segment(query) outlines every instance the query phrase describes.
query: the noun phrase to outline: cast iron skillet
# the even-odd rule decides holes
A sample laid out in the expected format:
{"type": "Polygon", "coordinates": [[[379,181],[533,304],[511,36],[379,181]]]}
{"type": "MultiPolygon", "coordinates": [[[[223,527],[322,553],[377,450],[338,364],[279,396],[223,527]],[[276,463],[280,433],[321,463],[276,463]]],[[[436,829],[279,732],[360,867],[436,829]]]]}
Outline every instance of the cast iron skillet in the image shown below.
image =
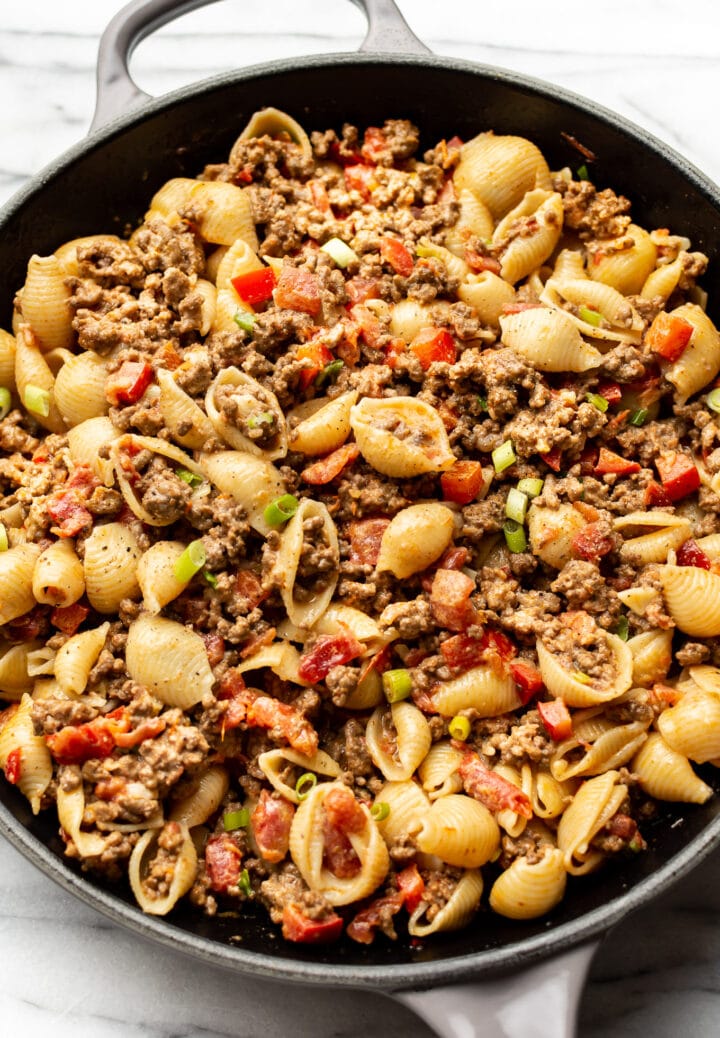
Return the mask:
{"type": "MultiPolygon", "coordinates": [[[[251,113],[268,104],[287,110],[309,129],[374,124],[390,116],[409,117],[422,128],[426,145],[456,133],[465,139],[486,128],[529,136],[541,147],[552,169],[582,161],[563,133],[576,138],[597,155],[592,179],[629,195],[637,222],[685,234],[712,260],[706,284],[712,302],[720,299],[720,190],[683,158],[636,126],[588,101],[550,85],[490,67],[436,57],[412,34],[391,0],[356,0],[369,18],[369,31],[360,53],[286,60],[224,75],[153,101],[137,89],[127,71],[128,56],[140,39],[169,20],[210,0],[136,0],[117,15],[102,39],[98,72],[98,105],[90,137],[36,177],[6,208],[0,221],[0,325],[9,327],[12,296],[23,280],[28,255],[49,253],[65,240],[138,221],[155,189],[169,177],[196,174],[206,162],[222,160],[251,113]]],[[[86,879],[64,858],[52,813],[33,818],[25,801],[5,782],[0,787],[0,830],[31,861],[65,888],[130,930],[209,962],[268,979],[374,989],[401,999],[423,1016],[441,1035],[468,1038],[474,1035],[561,1038],[573,1033],[577,999],[596,941],[611,925],[665,889],[720,844],[720,796],[700,807],[669,805],[646,835],[649,852],[570,884],[566,898],[549,918],[517,924],[483,912],[473,927],[417,947],[404,942],[363,947],[349,941],[325,950],[282,944],[260,911],[243,919],[208,919],[181,909],[170,922],[143,916],[124,891],[86,879]]],[[[720,792],[720,772],[702,776],[720,792]]]]}

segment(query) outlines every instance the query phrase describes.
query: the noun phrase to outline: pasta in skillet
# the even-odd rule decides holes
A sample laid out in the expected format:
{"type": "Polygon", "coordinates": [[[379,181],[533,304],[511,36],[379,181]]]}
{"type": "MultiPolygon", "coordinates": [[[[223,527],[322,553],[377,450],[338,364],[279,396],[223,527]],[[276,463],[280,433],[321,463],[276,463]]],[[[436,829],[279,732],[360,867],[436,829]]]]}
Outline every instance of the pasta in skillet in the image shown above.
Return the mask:
{"type": "Polygon", "coordinates": [[[209,915],[261,905],[289,942],[418,938],[470,925],[483,909],[519,921],[550,913],[565,895],[567,880],[644,849],[642,826],[661,801],[701,804],[714,794],[712,769],[720,765],[720,393],[720,339],[697,284],[707,259],[671,230],[633,224],[628,199],[592,184],[585,169],[552,171],[534,142],[485,131],[466,143],[451,137],[418,158],[419,131],[402,118],[372,128],[307,133],[290,115],[268,108],[253,115],[226,162],[157,186],[143,222],[127,240],[104,233],[59,244],[53,256],[31,256],[10,331],[0,331],[0,768],[36,812],[55,809],[68,856],[107,881],[128,883],[143,912],[166,916],[184,898],[209,915]]]}

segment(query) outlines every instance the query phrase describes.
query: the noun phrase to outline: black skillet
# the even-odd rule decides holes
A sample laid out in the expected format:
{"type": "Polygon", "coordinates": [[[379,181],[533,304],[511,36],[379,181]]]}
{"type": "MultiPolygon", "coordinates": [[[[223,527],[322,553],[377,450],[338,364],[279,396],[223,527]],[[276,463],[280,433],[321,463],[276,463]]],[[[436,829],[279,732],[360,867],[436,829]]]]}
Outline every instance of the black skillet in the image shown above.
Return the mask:
{"type": "MultiPolygon", "coordinates": [[[[375,124],[390,116],[409,117],[422,128],[425,145],[456,133],[465,139],[486,128],[532,137],[554,169],[582,162],[569,137],[594,151],[593,180],[630,196],[636,221],[687,235],[712,260],[705,286],[712,303],[720,298],[720,190],[681,156],[623,118],[555,86],[498,69],[434,56],[411,32],[391,0],[355,0],[367,15],[370,29],[359,53],[286,60],[225,74],[154,101],[137,89],[126,67],[135,44],[162,24],[211,0],[136,0],[118,14],[102,38],[98,71],[98,102],[91,135],[32,180],[7,206],[0,219],[0,326],[9,326],[13,294],[23,280],[28,255],[47,254],[67,239],[134,223],[140,218],[153,191],[170,176],[193,176],[208,162],[221,160],[252,112],[268,104],[288,111],[309,129],[375,124]]],[[[241,919],[208,919],[181,908],[169,921],[142,916],[124,890],[88,880],[64,859],[52,812],[36,818],[14,788],[0,782],[0,831],[31,861],[61,885],[120,924],[141,935],[214,964],[270,980],[376,990],[405,1002],[446,1038],[566,1038],[574,1033],[577,1001],[596,942],[616,922],[667,888],[720,844],[720,796],[702,806],[668,805],[646,835],[648,852],[570,884],[565,900],[548,918],[516,924],[482,911],[472,928],[416,946],[403,941],[364,948],[349,941],[325,950],[283,944],[260,911],[241,919]]],[[[720,771],[703,776],[720,792],[720,771]]]]}

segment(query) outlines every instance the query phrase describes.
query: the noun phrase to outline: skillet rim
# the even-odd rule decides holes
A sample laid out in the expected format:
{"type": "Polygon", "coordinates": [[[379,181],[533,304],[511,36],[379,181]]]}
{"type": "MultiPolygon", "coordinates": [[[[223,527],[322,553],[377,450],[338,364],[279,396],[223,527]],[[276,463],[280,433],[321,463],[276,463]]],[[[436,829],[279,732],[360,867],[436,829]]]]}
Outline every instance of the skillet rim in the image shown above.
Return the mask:
{"type": "MultiPolygon", "coordinates": [[[[619,920],[660,894],[720,846],[720,814],[715,816],[684,847],[629,890],[570,921],[499,948],[492,948],[425,962],[379,965],[343,965],[285,958],[280,947],[277,954],[255,952],[190,933],[159,917],[152,917],[70,869],[0,801],[0,832],[22,855],[57,884],[117,924],[142,937],[210,964],[265,979],[339,987],[385,989],[385,993],[507,973],[566,951],[603,933],[619,920]]],[[[0,209],[0,232],[52,179],[104,144],[152,116],[163,113],[179,103],[262,76],[355,66],[408,66],[460,72],[506,85],[593,117],[617,133],[671,164],[720,214],[720,187],[683,155],[639,125],[588,98],[547,81],[494,66],[430,54],[391,55],[360,52],[313,55],[267,62],[213,76],[154,98],[113,119],[51,161],[0,209]]]]}

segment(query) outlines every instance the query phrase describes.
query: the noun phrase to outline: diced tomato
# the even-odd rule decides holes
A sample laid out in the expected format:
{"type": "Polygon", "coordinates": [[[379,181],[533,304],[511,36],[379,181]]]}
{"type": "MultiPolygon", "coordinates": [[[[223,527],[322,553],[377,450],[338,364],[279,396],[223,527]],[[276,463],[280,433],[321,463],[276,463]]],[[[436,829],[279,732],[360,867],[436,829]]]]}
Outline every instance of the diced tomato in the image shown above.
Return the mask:
{"type": "Polygon", "coordinates": [[[445,569],[438,569],[435,574],[430,593],[430,604],[433,617],[439,625],[453,631],[462,631],[476,621],[476,611],[469,599],[475,588],[475,581],[460,571],[445,569]]]}
{"type": "Polygon", "coordinates": [[[466,793],[483,804],[493,813],[508,809],[525,818],[532,818],[532,805],[525,793],[512,783],[486,767],[477,754],[467,753],[458,769],[466,793]]]}
{"type": "Polygon", "coordinates": [[[708,557],[699,547],[693,539],[689,539],[678,549],[676,557],[678,566],[690,566],[707,570],[711,570],[711,561],[708,557]]]}
{"type": "Polygon", "coordinates": [[[361,656],[364,650],[364,646],[355,637],[349,629],[345,628],[340,634],[323,634],[319,635],[312,646],[301,655],[298,667],[298,674],[304,680],[314,684],[324,679],[333,667],[347,663],[361,656]]]}
{"type": "Polygon", "coordinates": [[[156,717],[143,722],[136,728],[131,731],[125,732],[119,731],[114,734],[114,740],[116,745],[122,748],[131,748],[139,745],[148,739],[155,738],[165,730],[166,726],[166,721],[160,717],[156,717]]]}
{"type": "Polygon", "coordinates": [[[595,467],[595,475],[613,474],[624,475],[629,475],[640,471],[641,467],[639,463],[625,459],[604,447],[600,447],[598,461],[595,467]]]}
{"type": "Polygon", "coordinates": [[[645,505],[650,508],[659,507],[667,507],[672,503],[665,490],[657,483],[653,481],[648,484],[645,489],[644,500],[645,505]]]}
{"type": "Polygon", "coordinates": [[[622,387],[616,382],[609,381],[600,383],[597,388],[597,393],[609,402],[608,404],[613,405],[620,402],[622,398],[622,387]]]}
{"type": "Polygon", "coordinates": [[[369,163],[376,163],[379,155],[386,149],[387,145],[386,137],[382,129],[372,126],[365,130],[361,152],[362,157],[369,163]]]}
{"type": "Polygon", "coordinates": [[[276,863],[282,861],[287,854],[289,847],[290,830],[295,812],[294,805],[282,797],[272,795],[264,789],[251,817],[253,835],[261,857],[268,862],[276,863]]]}
{"type": "Polygon", "coordinates": [[[246,303],[251,306],[268,301],[271,297],[277,283],[275,273],[271,267],[265,267],[258,270],[249,271],[230,280],[238,296],[246,303]]]}
{"type": "Polygon", "coordinates": [[[248,690],[242,674],[235,669],[229,669],[221,676],[217,697],[220,700],[230,700],[248,690]]]}
{"type": "Polygon", "coordinates": [[[215,667],[223,660],[225,651],[225,642],[222,636],[215,632],[208,632],[201,635],[204,642],[209,663],[211,667],[215,667]]]}
{"type": "Polygon", "coordinates": [[[400,337],[396,337],[391,339],[384,349],[385,355],[385,362],[393,371],[397,367],[398,359],[407,353],[407,345],[404,339],[400,337]]]}
{"type": "Polygon", "coordinates": [[[325,485],[334,479],[349,465],[359,457],[360,451],[357,443],[349,443],[340,447],[325,457],[313,463],[302,471],[301,478],[306,482],[313,485],[325,485]]]}
{"type": "Polygon", "coordinates": [[[323,829],[323,865],[339,879],[351,878],[361,872],[362,864],[347,835],[331,825],[325,818],[323,829]]]}
{"type": "Polygon", "coordinates": [[[350,544],[350,562],[373,566],[377,564],[379,556],[382,538],[390,522],[390,518],[382,517],[354,521],[349,524],[348,533],[350,544]]]}
{"type": "Polygon", "coordinates": [[[251,166],[246,165],[236,173],[234,178],[236,182],[239,182],[247,184],[252,183],[253,177],[253,171],[251,166]]]}
{"type": "Polygon", "coordinates": [[[237,571],[235,582],[236,592],[243,601],[243,613],[250,612],[260,604],[270,594],[269,590],[265,590],[259,578],[253,571],[246,569],[241,569],[237,571]]]}
{"type": "Polygon", "coordinates": [[[481,639],[462,634],[458,634],[440,643],[440,651],[448,666],[456,670],[465,671],[484,663],[486,649],[481,639]]]}
{"type": "Polygon", "coordinates": [[[105,396],[108,402],[116,406],[135,403],[142,397],[153,378],[153,370],[149,363],[129,361],[124,361],[117,371],[108,376],[105,386],[105,396]]]}
{"type": "Polygon", "coordinates": [[[69,606],[55,608],[50,615],[50,620],[52,624],[64,633],[70,636],[76,633],[79,627],[89,615],[89,608],[79,603],[75,603],[69,606]]]}
{"type": "Polygon", "coordinates": [[[451,204],[457,201],[457,196],[454,184],[452,178],[447,178],[437,197],[437,205],[446,205],[451,204]]]}
{"type": "Polygon", "coordinates": [[[47,633],[47,611],[45,607],[37,605],[27,613],[7,623],[6,628],[12,641],[29,641],[47,633]]]}
{"type": "Polygon", "coordinates": [[[341,936],[343,928],[343,919],[333,911],[322,919],[309,919],[295,903],[289,903],[283,907],[282,928],[282,934],[285,939],[294,943],[313,944],[334,942],[341,936]]]}
{"type": "Polygon", "coordinates": [[[346,185],[349,191],[356,190],[365,201],[369,201],[373,190],[378,186],[377,176],[374,168],[361,164],[355,165],[346,165],[344,169],[344,176],[346,185]]]}
{"type": "Polygon", "coordinates": [[[653,701],[654,705],[663,709],[678,704],[684,693],[673,687],[658,682],[653,685],[651,695],[651,701],[653,701]]]}
{"type": "Polygon", "coordinates": [[[501,263],[494,257],[482,254],[470,248],[465,248],[465,259],[467,263],[473,271],[478,272],[489,271],[497,275],[501,274],[501,263]]]}
{"type": "Polygon", "coordinates": [[[559,742],[571,737],[573,729],[571,716],[565,703],[562,699],[557,698],[546,702],[537,702],[537,709],[541,720],[548,733],[553,740],[559,742]]]}
{"type": "Polygon", "coordinates": [[[289,266],[284,266],[280,273],[274,293],[275,304],[279,307],[307,313],[316,317],[322,309],[322,301],[320,291],[320,284],[317,276],[309,271],[289,266]]]}
{"type": "Polygon", "coordinates": [[[300,712],[290,705],[267,696],[260,696],[248,706],[246,720],[249,727],[257,727],[269,730],[272,738],[285,741],[294,749],[308,756],[313,756],[318,747],[318,735],[312,726],[300,712]]]}
{"type": "Polygon", "coordinates": [[[313,383],[324,367],[333,361],[333,354],[325,344],[316,341],[312,341],[299,346],[295,353],[297,360],[306,360],[310,362],[301,370],[299,378],[301,389],[305,389],[313,383]]]}
{"type": "Polygon", "coordinates": [[[492,656],[496,657],[500,662],[506,663],[517,655],[517,648],[508,636],[500,631],[490,629],[483,632],[481,639],[481,643],[486,655],[486,660],[492,664],[492,656]]]}
{"type": "Polygon", "coordinates": [[[612,537],[601,522],[590,522],[572,538],[572,551],[578,558],[588,561],[593,561],[606,555],[613,550],[614,544],[612,537]]]}
{"type": "Polygon", "coordinates": [[[367,827],[367,817],[349,789],[338,787],[331,790],[323,801],[324,815],[323,826],[324,848],[324,861],[328,869],[339,878],[349,878],[357,874],[361,868],[361,863],[348,837],[348,833],[359,834],[367,827]]]}
{"type": "Polygon", "coordinates": [[[162,367],[172,371],[176,370],[182,363],[182,358],[171,342],[164,342],[155,353],[153,359],[156,367],[162,367]]]}
{"type": "MultiPolygon", "coordinates": [[[[358,685],[362,682],[372,670],[380,674],[389,668],[391,656],[391,647],[388,645],[374,655],[362,666],[358,679],[358,685]]],[[[410,666],[414,664],[408,663],[406,658],[406,666],[410,666]]]]}
{"type": "Polygon", "coordinates": [[[622,813],[618,813],[611,818],[604,828],[611,835],[616,836],[625,841],[629,841],[636,835],[638,827],[634,819],[627,815],[622,813]]]}
{"type": "Polygon", "coordinates": [[[244,645],[240,652],[240,658],[246,659],[254,655],[263,647],[272,644],[275,638],[276,632],[276,627],[269,627],[260,633],[251,635],[244,645]]]}
{"type": "Polygon", "coordinates": [[[409,349],[419,360],[423,369],[427,371],[431,364],[435,362],[455,363],[457,352],[455,342],[452,336],[446,329],[428,327],[420,330],[409,345],[409,349]]]}
{"type": "Polygon", "coordinates": [[[218,834],[210,837],[205,847],[205,866],[211,889],[217,893],[226,893],[230,890],[237,887],[240,876],[242,855],[240,850],[231,834],[218,834]]]}
{"type": "Polygon", "coordinates": [[[335,348],[338,358],[342,360],[347,368],[354,368],[360,359],[361,355],[360,347],[358,341],[360,333],[360,326],[349,320],[342,320],[343,334],[342,338],[335,348]]]}
{"type": "Polygon", "coordinates": [[[412,272],[414,267],[414,260],[412,254],[400,240],[392,237],[386,236],[381,239],[380,246],[380,254],[383,262],[391,266],[395,273],[405,277],[409,276],[412,272]]]}
{"type": "Polygon", "coordinates": [[[329,823],[341,832],[358,834],[364,830],[367,824],[367,818],[360,805],[350,790],[339,786],[330,790],[323,802],[323,807],[329,823]]]}
{"type": "Polygon", "coordinates": [[[455,570],[461,570],[467,563],[471,554],[467,548],[460,546],[451,546],[444,552],[439,561],[437,568],[455,570]]]}
{"type": "Polygon", "coordinates": [[[349,306],[352,307],[359,303],[363,303],[370,299],[378,298],[379,294],[379,279],[356,276],[346,281],[345,286],[349,306]]]}
{"type": "Polygon", "coordinates": [[[541,458],[545,464],[555,472],[559,472],[562,466],[562,453],[559,448],[553,448],[551,451],[540,455],[541,458]]]}
{"type": "Polygon", "coordinates": [[[78,499],[78,491],[74,489],[64,491],[57,491],[47,500],[46,509],[48,514],[55,524],[50,530],[62,538],[75,536],[92,524],[93,518],[91,513],[78,499]]]}
{"type": "Polygon", "coordinates": [[[331,208],[326,188],[321,181],[311,180],[308,184],[313,204],[316,209],[321,212],[328,212],[331,208]]]}
{"type": "Polygon", "coordinates": [[[667,451],[659,455],[654,461],[660,477],[663,489],[672,503],[684,498],[698,489],[700,485],[700,476],[698,470],[691,457],[681,452],[673,451],[667,451]]]}
{"type": "Polygon", "coordinates": [[[391,925],[390,920],[403,908],[403,895],[398,892],[393,892],[387,895],[376,898],[365,908],[358,912],[348,926],[346,932],[348,937],[359,943],[369,944],[373,942],[378,927],[384,924],[391,925]]]}
{"type": "Polygon", "coordinates": [[[377,348],[383,335],[383,329],[377,317],[370,308],[362,304],[358,304],[353,306],[350,312],[352,319],[357,323],[363,338],[367,345],[373,348],[377,348]]]}
{"type": "Polygon", "coordinates": [[[222,728],[223,732],[234,729],[246,722],[249,708],[258,697],[257,691],[245,687],[239,688],[230,696],[223,691],[236,685],[234,680],[230,683],[225,683],[226,673],[221,681],[220,698],[225,698],[229,700],[227,709],[223,717],[222,728]]]}
{"type": "Polygon", "coordinates": [[[410,914],[416,909],[423,897],[425,890],[425,883],[420,874],[417,865],[413,863],[399,872],[396,877],[398,888],[403,897],[403,905],[410,914]]]}
{"type": "Polygon", "coordinates": [[[99,718],[94,721],[77,726],[65,726],[56,733],[46,737],[46,742],[51,754],[56,762],[62,765],[80,764],[91,759],[103,759],[111,755],[115,747],[115,740],[111,732],[104,723],[104,718],[99,718]]]}
{"type": "Polygon", "coordinates": [[[647,348],[672,364],[681,357],[690,342],[694,329],[693,325],[681,317],[661,311],[654,319],[646,333],[644,341],[647,348]]]}
{"type": "Polygon", "coordinates": [[[94,790],[95,796],[102,800],[109,802],[118,798],[127,788],[127,780],[117,775],[105,780],[102,780],[95,785],[94,790]]]}
{"type": "Polygon", "coordinates": [[[534,665],[525,660],[512,660],[509,665],[510,673],[518,688],[518,694],[522,704],[526,704],[544,688],[542,676],[534,665]]]}
{"type": "Polygon", "coordinates": [[[444,500],[450,501],[464,506],[474,500],[482,487],[484,481],[481,462],[472,460],[457,461],[452,468],[441,475],[440,480],[444,500]]]}
{"type": "Polygon", "coordinates": [[[459,412],[456,407],[450,404],[448,400],[442,400],[436,408],[446,430],[450,432],[458,425],[460,418],[459,412]]]}
{"type": "Polygon", "coordinates": [[[18,747],[11,751],[7,756],[4,768],[5,776],[9,783],[16,785],[20,779],[22,767],[22,749],[18,747]]]}

